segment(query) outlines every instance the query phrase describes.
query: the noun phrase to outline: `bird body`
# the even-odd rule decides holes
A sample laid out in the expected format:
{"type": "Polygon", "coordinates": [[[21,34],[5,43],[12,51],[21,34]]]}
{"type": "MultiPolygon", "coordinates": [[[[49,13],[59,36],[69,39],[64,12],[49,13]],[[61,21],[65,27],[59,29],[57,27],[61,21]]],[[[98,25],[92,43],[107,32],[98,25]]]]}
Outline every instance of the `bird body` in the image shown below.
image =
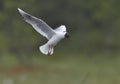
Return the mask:
{"type": "Polygon", "coordinates": [[[48,40],[49,41],[45,44],[39,47],[39,49],[43,54],[48,55],[52,55],[54,51],[54,47],[56,46],[58,42],[66,37],[68,37],[68,36],[65,25],[61,25],[61,26],[55,29],[53,29],[42,20],[35,17],[25,12],[19,8],[18,9],[19,13],[20,13],[26,22],[33,26],[34,29],[43,36],[47,38],[48,40]]]}
{"type": "Polygon", "coordinates": [[[47,43],[42,46],[39,47],[41,48],[39,48],[41,52],[47,55],[49,55],[53,54],[54,48],[60,40],[64,39],[64,37],[65,35],[59,32],[53,36],[47,43]]]}

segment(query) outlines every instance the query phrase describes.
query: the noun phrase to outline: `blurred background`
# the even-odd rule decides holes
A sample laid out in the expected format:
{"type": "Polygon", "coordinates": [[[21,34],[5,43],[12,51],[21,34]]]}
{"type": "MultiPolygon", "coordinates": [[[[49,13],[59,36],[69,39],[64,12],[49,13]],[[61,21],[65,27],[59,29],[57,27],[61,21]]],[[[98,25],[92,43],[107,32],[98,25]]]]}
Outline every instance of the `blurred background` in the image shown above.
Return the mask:
{"type": "Polygon", "coordinates": [[[120,82],[120,42],[120,38],[119,40],[120,34],[120,0],[0,0],[0,75],[0,84],[119,84],[120,82]],[[46,56],[41,53],[38,48],[42,45],[47,42],[46,38],[38,34],[32,27],[32,26],[25,22],[22,17],[18,14],[17,8],[21,8],[28,13],[42,19],[53,28],[55,28],[63,24],[66,25],[68,31],[70,35],[70,40],[66,39],[62,40],[55,48],[54,56],[46,56]]]}

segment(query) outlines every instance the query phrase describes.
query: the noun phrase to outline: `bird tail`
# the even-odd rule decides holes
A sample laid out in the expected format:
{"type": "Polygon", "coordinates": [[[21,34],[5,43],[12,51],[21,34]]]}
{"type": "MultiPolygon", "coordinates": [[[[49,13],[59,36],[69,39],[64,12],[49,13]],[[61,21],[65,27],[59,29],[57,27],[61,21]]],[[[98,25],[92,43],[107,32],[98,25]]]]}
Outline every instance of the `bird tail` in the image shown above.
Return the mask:
{"type": "Polygon", "coordinates": [[[51,46],[46,43],[46,44],[43,45],[39,47],[39,49],[43,54],[48,55],[52,55],[54,51],[53,46],[51,46]]]}

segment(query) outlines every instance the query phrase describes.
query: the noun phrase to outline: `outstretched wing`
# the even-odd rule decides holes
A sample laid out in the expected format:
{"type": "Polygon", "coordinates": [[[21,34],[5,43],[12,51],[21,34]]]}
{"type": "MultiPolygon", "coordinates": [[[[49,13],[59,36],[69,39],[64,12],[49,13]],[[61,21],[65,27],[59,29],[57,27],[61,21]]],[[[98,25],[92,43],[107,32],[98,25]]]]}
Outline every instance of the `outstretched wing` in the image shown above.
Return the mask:
{"type": "Polygon", "coordinates": [[[36,31],[48,39],[50,39],[55,33],[53,29],[49,26],[42,20],[35,17],[25,12],[19,8],[18,9],[19,12],[27,23],[31,24],[36,31]]]}

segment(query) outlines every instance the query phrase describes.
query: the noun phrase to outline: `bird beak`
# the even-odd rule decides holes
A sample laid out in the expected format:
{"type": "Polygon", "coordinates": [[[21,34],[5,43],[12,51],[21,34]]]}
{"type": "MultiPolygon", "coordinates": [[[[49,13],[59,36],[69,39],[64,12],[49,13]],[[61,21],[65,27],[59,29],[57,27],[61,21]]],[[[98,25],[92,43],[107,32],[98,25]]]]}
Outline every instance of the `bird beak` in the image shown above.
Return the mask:
{"type": "Polygon", "coordinates": [[[66,36],[64,37],[69,39],[70,37],[68,33],[67,33],[64,35],[66,36]]]}

